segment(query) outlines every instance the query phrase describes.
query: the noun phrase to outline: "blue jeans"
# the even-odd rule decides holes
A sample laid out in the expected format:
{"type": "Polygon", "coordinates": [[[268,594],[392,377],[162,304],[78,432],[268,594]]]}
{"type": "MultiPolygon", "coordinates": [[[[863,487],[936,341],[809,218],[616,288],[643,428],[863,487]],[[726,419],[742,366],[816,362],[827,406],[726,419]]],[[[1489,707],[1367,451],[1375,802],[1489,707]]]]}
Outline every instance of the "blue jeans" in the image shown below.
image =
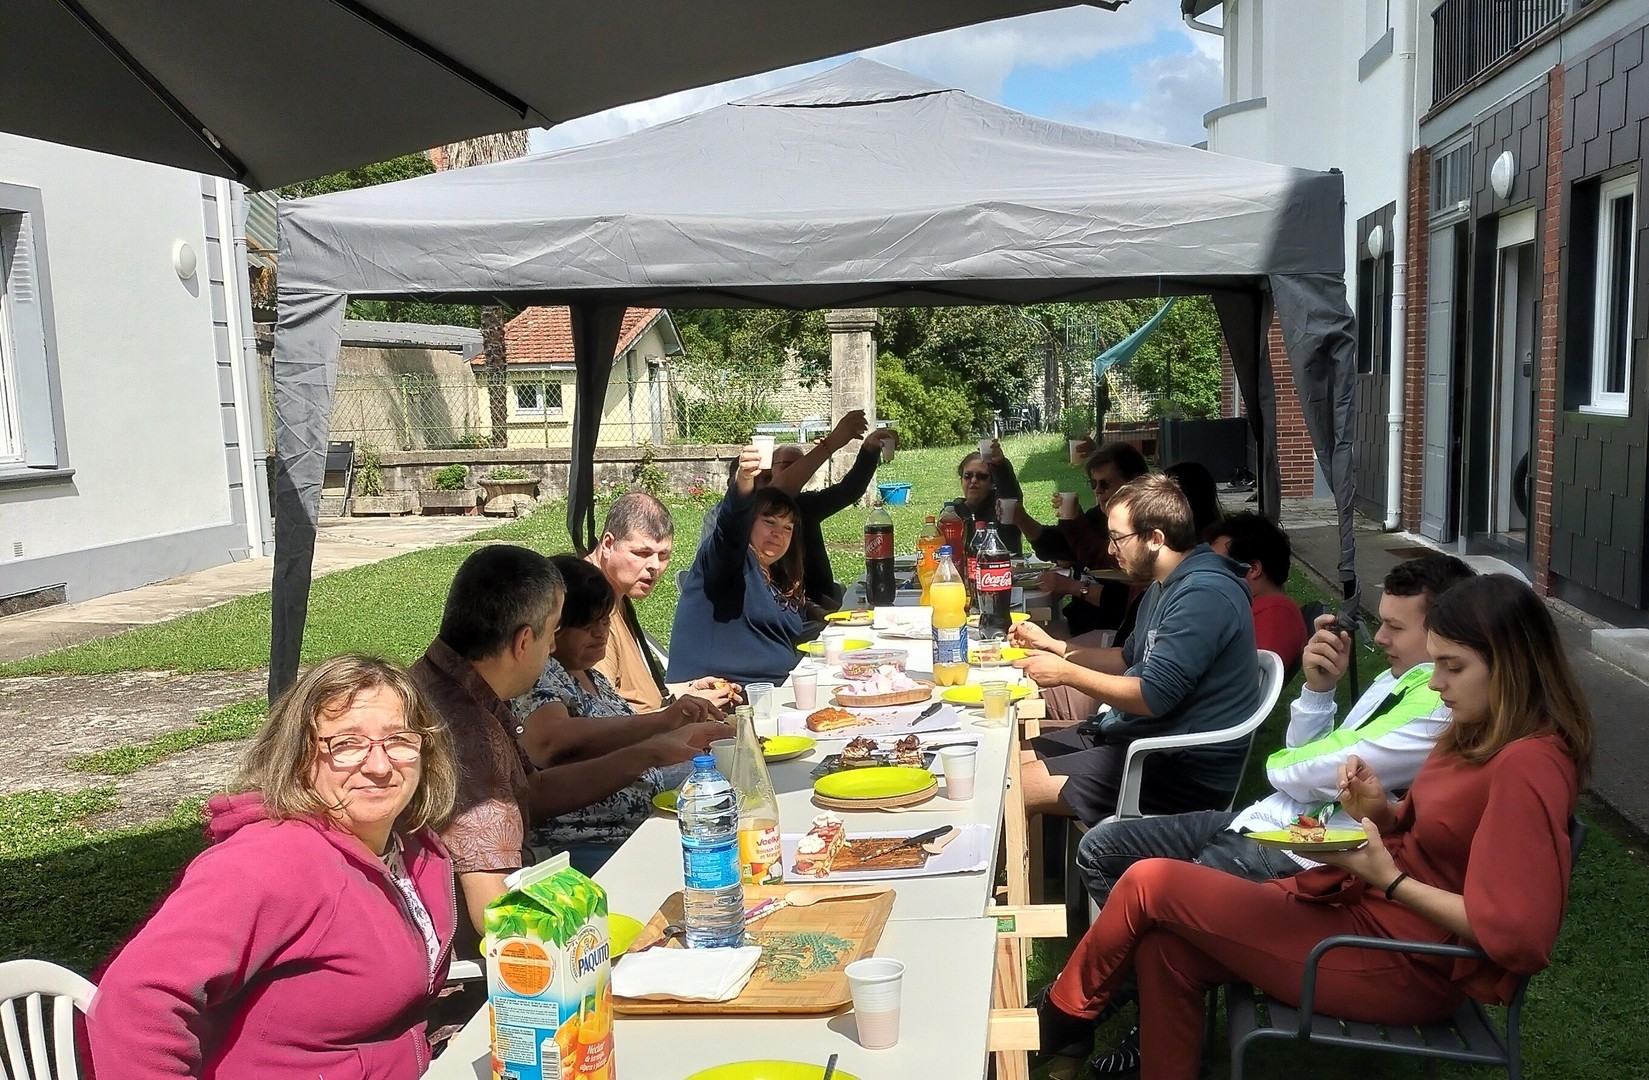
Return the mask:
{"type": "Polygon", "coordinates": [[[1165,858],[1198,863],[1257,882],[1296,875],[1302,868],[1282,850],[1267,848],[1228,828],[1237,815],[1228,811],[1196,811],[1184,813],[1122,820],[1095,826],[1082,837],[1076,861],[1085,885],[1096,904],[1103,907],[1113,887],[1130,865],[1147,858],[1165,858]]]}

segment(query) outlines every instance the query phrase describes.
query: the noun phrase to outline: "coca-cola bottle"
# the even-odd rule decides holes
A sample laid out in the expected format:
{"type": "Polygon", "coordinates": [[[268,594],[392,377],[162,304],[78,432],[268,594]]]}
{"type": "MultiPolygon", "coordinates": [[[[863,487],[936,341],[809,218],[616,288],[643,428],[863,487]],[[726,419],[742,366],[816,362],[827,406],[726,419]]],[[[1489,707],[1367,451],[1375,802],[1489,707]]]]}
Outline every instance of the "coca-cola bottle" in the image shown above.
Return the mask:
{"type": "Polygon", "coordinates": [[[1006,638],[1011,621],[1012,573],[1012,553],[1003,542],[994,524],[982,525],[983,539],[975,556],[976,604],[979,617],[978,635],[981,640],[1006,638]]]}
{"type": "Polygon", "coordinates": [[[896,588],[894,561],[894,532],[892,519],[882,506],[876,506],[868,517],[864,532],[864,549],[866,565],[866,588],[868,603],[874,606],[894,605],[896,588]]]}
{"type": "Polygon", "coordinates": [[[977,580],[978,558],[986,533],[988,523],[983,520],[975,520],[973,533],[969,540],[965,556],[964,574],[968,592],[970,610],[977,612],[977,580]]]}

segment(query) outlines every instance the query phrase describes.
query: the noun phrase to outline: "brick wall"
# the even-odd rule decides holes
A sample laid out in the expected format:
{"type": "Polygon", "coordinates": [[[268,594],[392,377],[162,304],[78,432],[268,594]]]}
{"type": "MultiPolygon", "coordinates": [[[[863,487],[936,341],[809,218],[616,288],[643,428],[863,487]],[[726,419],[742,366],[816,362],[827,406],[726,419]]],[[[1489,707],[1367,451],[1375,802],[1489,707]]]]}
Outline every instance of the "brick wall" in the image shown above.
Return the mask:
{"type": "Polygon", "coordinates": [[[1268,337],[1268,346],[1273,376],[1276,405],[1276,434],[1281,482],[1282,498],[1312,497],[1315,487],[1315,455],[1304,420],[1279,321],[1273,316],[1268,337]]]}
{"type": "Polygon", "coordinates": [[[1533,478],[1530,563],[1536,589],[1544,595],[1552,594],[1551,567],[1553,482],[1558,368],[1558,338],[1560,311],[1560,272],[1563,241],[1559,208],[1562,204],[1564,131],[1566,123],[1563,68],[1555,67],[1548,72],[1548,102],[1545,205],[1539,222],[1542,270],[1537,373],[1541,380],[1536,390],[1536,410],[1532,468],[1533,478]]]}
{"type": "MultiPolygon", "coordinates": [[[[1422,512],[1422,490],[1424,439],[1425,377],[1427,354],[1429,251],[1430,149],[1422,147],[1410,157],[1406,235],[1409,245],[1404,361],[1404,395],[1400,490],[1400,527],[1411,531],[1418,530],[1422,512]]],[[[1446,341],[1438,347],[1448,348],[1446,341]]]]}

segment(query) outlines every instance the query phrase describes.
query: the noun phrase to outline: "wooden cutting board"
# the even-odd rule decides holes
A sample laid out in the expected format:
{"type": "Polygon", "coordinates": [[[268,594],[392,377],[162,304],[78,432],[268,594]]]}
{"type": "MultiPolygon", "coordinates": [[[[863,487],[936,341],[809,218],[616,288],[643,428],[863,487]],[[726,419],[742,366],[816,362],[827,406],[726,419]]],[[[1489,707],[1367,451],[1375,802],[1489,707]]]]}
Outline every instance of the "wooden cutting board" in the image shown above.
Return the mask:
{"type": "MultiPolygon", "coordinates": [[[[740,996],[725,1002],[654,1000],[613,997],[614,1010],[622,1015],[816,1014],[834,1011],[852,1003],[844,967],[853,961],[873,954],[895,900],[893,889],[876,895],[818,903],[808,907],[786,907],[752,924],[750,934],[765,952],[740,996]]],[[[648,922],[628,952],[638,952],[663,939],[665,926],[683,922],[683,899],[680,891],[672,894],[648,922]]],[[[864,889],[863,883],[853,886],[745,886],[746,907],[800,887],[828,892],[864,889]]]]}

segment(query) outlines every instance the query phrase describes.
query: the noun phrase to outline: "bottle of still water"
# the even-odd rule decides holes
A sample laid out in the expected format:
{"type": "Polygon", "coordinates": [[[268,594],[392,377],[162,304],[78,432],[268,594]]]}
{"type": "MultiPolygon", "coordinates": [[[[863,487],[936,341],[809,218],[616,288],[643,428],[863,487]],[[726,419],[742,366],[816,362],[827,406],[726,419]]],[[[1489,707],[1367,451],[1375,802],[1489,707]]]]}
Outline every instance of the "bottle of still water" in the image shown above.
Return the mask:
{"type": "Polygon", "coordinates": [[[713,755],[701,754],[693,759],[694,771],[683,784],[678,794],[677,811],[682,844],[684,873],[684,923],[686,943],[689,948],[737,947],[744,941],[744,910],[739,858],[739,799],[731,782],[717,771],[713,755]]]}

